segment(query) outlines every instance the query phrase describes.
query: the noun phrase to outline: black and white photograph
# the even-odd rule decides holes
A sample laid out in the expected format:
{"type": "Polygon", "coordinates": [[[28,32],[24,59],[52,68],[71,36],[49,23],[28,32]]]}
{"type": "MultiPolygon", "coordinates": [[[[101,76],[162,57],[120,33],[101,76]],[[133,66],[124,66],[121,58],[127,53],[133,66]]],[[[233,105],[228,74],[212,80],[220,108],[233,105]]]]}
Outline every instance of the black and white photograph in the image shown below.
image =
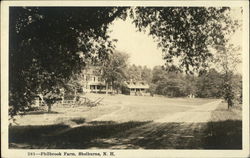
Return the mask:
{"type": "Polygon", "coordinates": [[[202,1],[181,3],[180,1],[164,2],[150,1],[125,3],[112,1],[106,3],[63,2],[32,1],[20,3],[4,1],[1,5],[1,137],[2,157],[115,157],[135,157],[196,157],[200,151],[199,157],[249,157],[249,151],[249,25],[249,1],[223,1],[216,5],[217,1],[208,2],[202,1]]]}

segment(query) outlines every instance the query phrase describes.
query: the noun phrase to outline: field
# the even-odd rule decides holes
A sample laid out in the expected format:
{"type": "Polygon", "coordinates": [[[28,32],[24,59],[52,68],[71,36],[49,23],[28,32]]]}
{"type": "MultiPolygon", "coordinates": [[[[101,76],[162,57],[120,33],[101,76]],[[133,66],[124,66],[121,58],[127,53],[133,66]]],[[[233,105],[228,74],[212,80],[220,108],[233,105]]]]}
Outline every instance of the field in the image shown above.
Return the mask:
{"type": "Polygon", "coordinates": [[[102,104],[92,108],[84,106],[72,107],[62,107],[60,104],[52,107],[53,113],[39,112],[35,112],[20,116],[17,116],[15,121],[9,129],[9,136],[10,148],[31,148],[84,149],[102,149],[106,148],[115,149],[241,149],[242,136],[241,111],[240,107],[227,110],[227,105],[220,100],[212,99],[201,99],[197,98],[193,99],[185,98],[168,98],[156,96],[155,97],[145,96],[105,95],[89,94],[87,97],[94,100],[100,97],[104,97],[102,104]]]}

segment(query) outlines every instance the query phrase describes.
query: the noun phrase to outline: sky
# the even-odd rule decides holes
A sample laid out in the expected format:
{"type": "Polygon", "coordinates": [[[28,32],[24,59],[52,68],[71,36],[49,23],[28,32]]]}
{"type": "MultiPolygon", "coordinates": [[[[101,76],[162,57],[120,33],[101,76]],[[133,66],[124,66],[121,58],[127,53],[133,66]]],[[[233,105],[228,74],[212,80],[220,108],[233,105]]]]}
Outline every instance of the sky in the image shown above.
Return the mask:
{"type": "Polygon", "coordinates": [[[160,49],[157,49],[157,43],[150,37],[142,32],[137,32],[136,28],[132,22],[129,18],[125,21],[121,20],[117,20],[110,26],[110,30],[113,30],[111,34],[110,33],[111,38],[114,38],[119,40],[116,44],[116,49],[123,52],[128,53],[130,56],[129,63],[132,64],[144,66],[145,65],[150,68],[152,68],[157,65],[162,65],[164,64],[164,60],[162,58],[162,53],[160,49]]]}
{"type": "MultiPolygon", "coordinates": [[[[129,63],[132,64],[144,66],[145,65],[150,68],[152,68],[157,65],[164,65],[164,61],[162,58],[162,54],[161,50],[157,48],[157,44],[158,43],[154,42],[153,38],[142,32],[138,32],[134,25],[133,23],[132,25],[132,21],[129,17],[124,21],[120,19],[115,21],[114,22],[110,27],[110,31],[111,29],[112,31],[110,34],[111,38],[118,39],[118,41],[116,44],[116,50],[117,50],[130,54],[129,63]]],[[[242,31],[237,30],[234,36],[232,36],[231,42],[235,44],[242,44],[242,31]]],[[[231,12],[232,16],[237,19],[240,18],[240,12],[239,8],[235,9],[232,9],[231,12]]],[[[238,69],[237,71],[241,72],[242,68],[242,64],[239,64],[238,69]]]]}

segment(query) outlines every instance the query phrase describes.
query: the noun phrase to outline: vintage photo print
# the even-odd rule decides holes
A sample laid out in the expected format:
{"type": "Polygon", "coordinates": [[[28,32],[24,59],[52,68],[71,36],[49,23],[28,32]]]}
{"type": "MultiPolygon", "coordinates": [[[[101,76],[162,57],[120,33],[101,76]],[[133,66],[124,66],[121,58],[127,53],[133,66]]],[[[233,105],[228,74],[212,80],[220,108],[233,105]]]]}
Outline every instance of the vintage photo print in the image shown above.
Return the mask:
{"type": "Polygon", "coordinates": [[[36,157],[46,158],[65,157],[71,158],[112,157],[249,157],[249,17],[249,1],[240,1],[81,1],[2,1],[1,6],[1,156],[5,158],[36,157]]]}

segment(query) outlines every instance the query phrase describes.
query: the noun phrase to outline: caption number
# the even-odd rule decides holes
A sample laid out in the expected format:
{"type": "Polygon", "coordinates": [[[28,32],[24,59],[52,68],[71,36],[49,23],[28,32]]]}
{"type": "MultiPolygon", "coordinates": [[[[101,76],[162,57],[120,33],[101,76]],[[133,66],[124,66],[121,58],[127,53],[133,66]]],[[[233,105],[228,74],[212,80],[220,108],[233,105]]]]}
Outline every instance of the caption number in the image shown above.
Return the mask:
{"type": "Polygon", "coordinates": [[[36,155],[35,152],[28,152],[28,156],[35,156],[36,155]]]}

